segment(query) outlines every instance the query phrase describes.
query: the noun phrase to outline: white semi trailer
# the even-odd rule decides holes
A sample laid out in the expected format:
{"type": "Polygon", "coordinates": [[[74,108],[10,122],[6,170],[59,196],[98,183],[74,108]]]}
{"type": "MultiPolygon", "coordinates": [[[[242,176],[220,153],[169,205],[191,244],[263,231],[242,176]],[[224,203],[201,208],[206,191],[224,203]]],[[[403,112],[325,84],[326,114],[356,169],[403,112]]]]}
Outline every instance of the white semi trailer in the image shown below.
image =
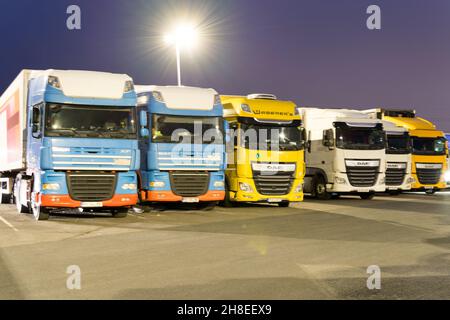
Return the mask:
{"type": "Polygon", "coordinates": [[[333,195],[350,194],[358,195],[363,199],[372,199],[376,192],[382,192],[386,191],[385,179],[386,157],[385,150],[386,144],[382,121],[378,119],[372,119],[366,114],[360,111],[340,109],[299,108],[308,139],[308,147],[305,154],[307,168],[306,173],[304,191],[319,199],[330,199],[333,195]]]}

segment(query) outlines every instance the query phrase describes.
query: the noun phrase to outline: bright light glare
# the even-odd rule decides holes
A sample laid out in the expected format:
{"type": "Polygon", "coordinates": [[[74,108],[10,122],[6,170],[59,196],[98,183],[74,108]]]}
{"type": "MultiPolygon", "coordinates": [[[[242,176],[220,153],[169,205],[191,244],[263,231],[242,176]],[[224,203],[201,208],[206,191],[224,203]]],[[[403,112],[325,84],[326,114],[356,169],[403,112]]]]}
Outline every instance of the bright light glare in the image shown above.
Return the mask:
{"type": "Polygon", "coordinates": [[[446,182],[449,183],[450,183],[450,171],[448,171],[446,172],[444,177],[446,182]]]}
{"type": "Polygon", "coordinates": [[[198,39],[198,33],[196,29],[192,26],[188,25],[179,25],[174,31],[164,36],[164,42],[169,45],[173,45],[175,44],[181,47],[191,47],[195,45],[198,39]]]}

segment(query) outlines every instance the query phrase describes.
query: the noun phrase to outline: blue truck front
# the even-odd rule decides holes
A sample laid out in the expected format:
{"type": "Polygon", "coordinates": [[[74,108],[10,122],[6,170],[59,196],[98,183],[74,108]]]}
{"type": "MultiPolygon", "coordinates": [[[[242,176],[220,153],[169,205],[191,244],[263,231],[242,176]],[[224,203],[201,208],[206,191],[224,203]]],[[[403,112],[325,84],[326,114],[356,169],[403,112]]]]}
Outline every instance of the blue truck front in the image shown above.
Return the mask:
{"type": "Polygon", "coordinates": [[[31,209],[38,220],[41,215],[45,219],[50,211],[71,208],[80,208],[84,210],[107,210],[116,215],[124,216],[129,208],[137,203],[137,173],[140,155],[137,138],[136,110],[137,98],[132,79],[124,75],[90,72],[62,71],[52,71],[31,79],[29,83],[28,99],[29,125],[27,137],[27,169],[26,176],[29,183],[31,209]]]}
{"type": "Polygon", "coordinates": [[[226,165],[225,140],[224,141],[225,124],[223,117],[223,108],[218,95],[214,90],[188,87],[154,87],[138,86],[138,107],[142,130],[140,143],[141,155],[140,186],[140,197],[143,202],[171,202],[202,203],[212,205],[223,200],[225,195],[224,182],[224,172],[226,165]]]}

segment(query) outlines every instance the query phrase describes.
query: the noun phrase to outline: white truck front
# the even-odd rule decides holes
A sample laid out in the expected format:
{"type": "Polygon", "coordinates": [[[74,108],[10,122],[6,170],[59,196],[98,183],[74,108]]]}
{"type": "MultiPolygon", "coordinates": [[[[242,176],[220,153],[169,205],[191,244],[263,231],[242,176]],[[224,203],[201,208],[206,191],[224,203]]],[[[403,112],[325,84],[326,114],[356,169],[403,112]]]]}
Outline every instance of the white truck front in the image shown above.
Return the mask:
{"type": "Polygon", "coordinates": [[[386,151],[386,190],[392,194],[397,194],[403,191],[410,190],[414,181],[411,172],[412,155],[411,140],[407,129],[397,126],[392,123],[387,121],[383,121],[384,129],[386,133],[387,144],[386,151]]]}
{"type": "Polygon", "coordinates": [[[305,191],[320,199],[330,199],[333,195],[348,194],[357,194],[363,199],[371,199],[376,192],[385,192],[385,136],[382,121],[375,119],[371,119],[366,115],[358,111],[343,109],[300,108],[300,112],[303,117],[304,124],[308,137],[308,148],[306,156],[307,171],[305,181],[305,191]]]}

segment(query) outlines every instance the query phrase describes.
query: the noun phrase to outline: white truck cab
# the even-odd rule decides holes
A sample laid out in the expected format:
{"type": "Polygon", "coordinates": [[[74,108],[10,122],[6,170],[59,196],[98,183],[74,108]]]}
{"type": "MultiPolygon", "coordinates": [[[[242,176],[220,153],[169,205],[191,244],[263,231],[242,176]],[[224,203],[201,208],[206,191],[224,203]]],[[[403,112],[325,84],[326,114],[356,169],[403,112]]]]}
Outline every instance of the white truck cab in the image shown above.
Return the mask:
{"type": "Polygon", "coordinates": [[[397,194],[402,191],[411,190],[412,184],[414,180],[411,173],[412,154],[410,137],[407,129],[397,126],[389,121],[383,121],[383,126],[386,133],[387,144],[386,151],[386,191],[392,194],[397,194]]]}
{"type": "Polygon", "coordinates": [[[321,199],[330,199],[333,195],[348,194],[358,195],[363,199],[371,199],[378,192],[384,192],[386,188],[385,181],[386,156],[385,151],[385,137],[382,120],[373,119],[361,111],[340,109],[298,108],[302,117],[308,140],[308,147],[305,153],[307,167],[305,181],[304,192],[321,199]]]}

